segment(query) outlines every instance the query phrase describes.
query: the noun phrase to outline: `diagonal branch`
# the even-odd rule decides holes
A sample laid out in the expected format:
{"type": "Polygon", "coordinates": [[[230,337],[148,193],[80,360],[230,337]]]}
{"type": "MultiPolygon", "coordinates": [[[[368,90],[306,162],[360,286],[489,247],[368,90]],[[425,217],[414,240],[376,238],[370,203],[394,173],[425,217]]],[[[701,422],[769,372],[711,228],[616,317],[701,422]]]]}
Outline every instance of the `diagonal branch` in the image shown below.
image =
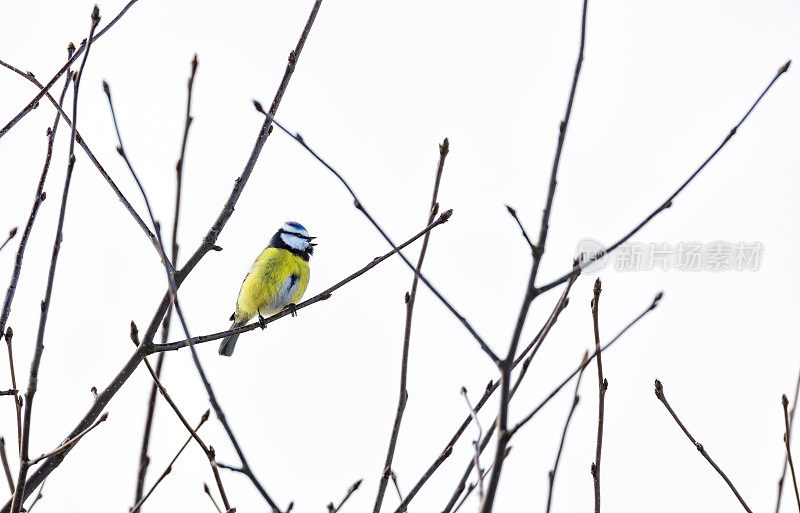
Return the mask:
{"type": "Polygon", "coordinates": [[[0,436],[0,460],[2,463],[3,469],[10,489],[10,493],[13,494],[15,486],[8,461],[4,438],[0,436]]]}
{"type": "MultiPolygon", "coordinates": [[[[471,415],[467,415],[464,420],[446,445],[444,450],[417,482],[409,493],[396,509],[394,513],[400,513],[404,511],[410,502],[436,471],[473,420],[471,415]]],[[[541,343],[548,334],[568,302],[568,293],[575,280],[571,280],[568,284],[550,316],[536,337],[532,340],[523,353],[532,352],[526,360],[520,359],[514,362],[513,368],[523,361],[523,367],[519,379],[523,377],[532,359],[541,343]]],[[[493,393],[500,387],[498,383],[490,381],[483,395],[474,408],[476,414],[486,404],[493,393]]],[[[472,459],[456,492],[445,510],[446,511],[453,507],[458,497],[463,491],[472,468],[472,459]]],[[[483,448],[488,443],[489,435],[484,437],[483,448]]],[[[490,433],[495,429],[496,423],[490,427],[490,433]]]]}
{"type": "Polygon", "coordinates": [[[11,241],[16,234],[18,230],[18,228],[17,227],[13,227],[9,232],[9,233],[6,240],[1,244],[0,245],[0,251],[11,241]]]}
{"type": "MultiPolygon", "coordinates": [[[[547,500],[546,513],[550,513],[552,501],[555,479],[563,450],[569,425],[580,400],[579,392],[583,370],[578,373],[575,389],[570,409],[563,428],[553,468],[548,473],[548,496],[547,500]]],[[[587,362],[589,354],[587,350],[584,354],[582,361],[583,363],[587,362]]]]}
{"type": "MultiPolygon", "coordinates": [[[[70,140],[69,159],[55,239],[53,247],[45,295],[44,299],[41,304],[41,311],[34,355],[32,360],[27,391],[25,395],[25,407],[20,446],[20,469],[10,509],[11,513],[20,513],[25,496],[28,469],[32,466],[29,460],[29,452],[30,430],[33,398],[37,390],[38,373],[44,348],[44,335],[54,281],[57,261],[63,236],[63,228],[66,212],[66,205],[73,171],[75,163],[74,146],[76,135],[78,96],[80,83],[84,67],[88,56],[93,34],[100,20],[99,9],[95,5],[92,15],[92,20],[86,52],[78,72],[74,77],[73,110],[73,121],[72,132],[70,140]]],[[[29,488],[34,489],[36,484],[29,488]]],[[[56,454],[66,453],[62,451],[56,454]]]]}
{"type": "MultiPolygon", "coordinates": [[[[220,339],[233,334],[239,334],[255,330],[263,325],[259,321],[239,327],[209,335],[200,336],[165,344],[155,344],[150,347],[148,354],[159,352],[176,350],[192,344],[198,344],[220,339]]],[[[398,251],[394,249],[379,257],[373,259],[370,263],[313,297],[301,302],[296,305],[296,310],[300,309],[330,298],[333,292],[364,274],[396,253],[398,251]]],[[[448,221],[452,214],[452,210],[446,210],[436,220],[396,249],[402,249],[422,237],[434,228],[448,221]]],[[[264,324],[268,324],[286,316],[290,314],[288,310],[284,310],[276,314],[266,318],[264,324]]]]}
{"type": "MultiPolygon", "coordinates": [[[[738,131],[741,126],[775,83],[790,67],[791,61],[787,61],[778,71],[738,123],[734,126],[723,140],[717,147],[695,171],[661,204],[633,229],[607,249],[599,252],[583,262],[579,268],[583,268],[611,253],[631,238],[658,215],[665,210],[671,207],[673,201],[700,173],[726,145],[738,131]]],[[[567,281],[570,277],[579,271],[574,267],[573,270],[550,282],[537,288],[541,294],[567,281]]]]}
{"type": "MultiPolygon", "coordinates": [[[[98,394],[92,406],[72,431],[73,436],[87,427],[98,417],[120,388],[130,377],[153,346],[153,338],[171,302],[172,295],[169,289],[160,302],[144,336],[142,343],[106,388],[98,394]]],[[[189,260],[175,275],[175,283],[178,288],[198,263],[209,251],[221,249],[215,244],[218,236],[233,213],[234,208],[252,171],[269,134],[270,121],[266,120],[262,126],[251,156],[221,212],[198,248],[189,260]]],[[[287,87],[320,5],[322,0],[316,0],[312,12],[295,49],[290,55],[290,59],[272,106],[273,112],[276,111],[287,87]]],[[[68,450],[44,461],[30,477],[30,492],[37,486],[56,468],[60,465],[68,450]]],[[[9,513],[12,504],[6,503],[0,513],[9,513]]],[[[254,481],[254,485],[262,493],[258,483],[254,481]]],[[[22,493],[31,494],[27,489],[22,493]]]]}
{"type": "MultiPolygon", "coordinates": [[[[212,447],[207,445],[200,437],[197,433],[197,429],[192,427],[187,420],[156,375],[154,370],[147,359],[144,358],[145,365],[159,391],[172,409],[180,421],[200,447],[204,454],[208,460],[223,502],[227,511],[231,509],[225,490],[222,483],[215,457],[215,453],[212,447]]],[[[140,345],[138,334],[138,329],[133,321],[131,321],[131,327],[130,336],[135,345],[140,345]]]]}
{"type": "MultiPolygon", "coordinates": [[[[76,129],[76,141],[96,168],[134,220],[157,251],[159,250],[157,241],[154,233],[148,228],[143,219],[139,215],[110,176],[99,162],[80,133],[76,129]]],[[[1,64],[28,80],[41,89],[44,88],[33,75],[24,73],[16,68],[0,61],[1,64]]],[[[68,126],[72,127],[72,121],[62,108],[48,92],[46,94],[47,99],[51,102],[68,126]]]]}
{"type": "MultiPolygon", "coordinates": [[[[181,447],[166,468],[145,495],[137,501],[133,507],[129,511],[129,513],[134,513],[140,510],[142,505],[149,497],[160,483],[165,479],[167,475],[171,473],[173,464],[177,461],[178,458],[193,439],[193,435],[190,435],[189,437],[181,447]]],[[[200,421],[194,429],[195,432],[199,430],[202,425],[206,422],[209,417],[210,412],[208,409],[202,416],[200,421]]]]}
{"type": "Polygon", "coordinates": [[[521,335],[531,304],[540,293],[536,286],[538,272],[546,244],[552,207],[557,183],[557,175],[571,115],[584,55],[588,0],[584,0],[582,12],[580,46],[564,118],[559,127],[559,135],[550,178],[547,197],[542,217],[538,241],[532,249],[533,260],[527,286],[506,358],[499,365],[501,373],[501,393],[499,410],[497,446],[495,451],[494,468],[492,472],[486,494],[480,508],[480,513],[491,513],[505,460],[504,456],[510,437],[508,426],[508,405],[510,400],[509,387],[512,367],[521,335]]]}
{"type": "Polygon", "coordinates": [[[42,455],[28,462],[30,466],[34,465],[45,459],[57,454],[61,453],[69,449],[83,437],[96,427],[107,419],[109,413],[103,413],[93,424],[73,438],[64,442],[51,452],[42,455]]]}
{"type": "Polygon", "coordinates": [[[728,485],[734,494],[748,513],[752,512],[733,484],[727,476],[707,453],[703,445],[696,441],[678,417],[668,402],[664,394],[663,386],[659,379],[655,379],[655,395],[665,407],[684,433],[690,440],[696,448],[711,465],[720,475],[728,485]]]}
{"type": "MultiPolygon", "coordinates": [[[[392,248],[397,249],[395,245],[386,233],[368,212],[353,190],[341,174],[337,171],[308,146],[302,137],[296,133],[292,133],[274,118],[274,114],[265,112],[259,102],[255,101],[254,104],[257,110],[263,114],[284,132],[296,141],[330,171],[345,187],[353,199],[355,207],[361,212],[392,248]]],[[[499,358],[492,350],[463,315],[458,312],[451,304],[402,253],[398,251],[398,254],[405,264],[413,271],[415,275],[459,321],[475,339],[481,348],[495,363],[499,363],[499,358]]]]}
{"type": "MultiPolygon", "coordinates": [[[[406,313],[400,379],[400,392],[397,409],[391,435],[383,472],[379,484],[378,492],[372,513],[379,513],[381,507],[389,477],[392,473],[392,463],[402,420],[408,397],[407,388],[407,376],[412,318],[417,292],[419,279],[416,273],[412,280],[411,290],[406,296],[406,313]]],[[[437,200],[440,182],[446,157],[449,152],[449,142],[446,137],[439,147],[439,157],[428,219],[428,225],[432,224],[438,211],[438,204],[437,200]]],[[[425,234],[416,267],[418,273],[421,269],[426,253],[430,234],[429,230],[425,234]]]]}
{"type": "Polygon", "coordinates": [[[793,484],[799,510],[800,510],[800,492],[798,492],[798,487],[791,453],[790,442],[790,423],[788,409],[788,405],[789,401],[785,393],[782,397],[782,402],[785,424],[785,429],[784,440],[786,448],[786,455],[791,471],[793,484]]]}
{"type": "MultiPolygon", "coordinates": [[[[38,105],[39,101],[63,74],[67,72],[71,66],[84,51],[88,51],[89,46],[107,32],[138,0],[130,0],[116,16],[102,29],[95,35],[88,40],[84,40],[79,47],[74,53],[70,53],[68,60],[62,67],[25,107],[10,121],[0,130],[0,138],[8,132],[13,126],[38,105]]],[[[1,61],[0,64],[10,69],[15,69],[11,66],[1,61]]]]}
{"type": "Polygon", "coordinates": [[[363,481],[361,478],[349,488],[344,497],[336,507],[334,507],[333,503],[330,503],[327,508],[329,513],[338,513],[341,509],[344,504],[351,496],[360,486],[363,481]]]}
{"type": "MultiPolygon", "coordinates": [[[[31,232],[40,206],[45,199],[46,195],[44,191],[45,182],[50,168],[55,137],[61,116],[57,113],[52,127],[48,128],[48,139],[45,160],[38,184],[33,205],[17,250],[14,266],[0,316],[0,337],[5,333],[11,378],[13,388],[17,389],[12,343],[13,330],[9,326],[6,330],[6,324],[10,315],[13,301],[21,272],[24,255],[31,232]]],[[[22,435],[22,422],[21,397],[15,396],[15,404],[17,427],[17,454],[20,450],[22,435]]],[[[70,83],[71,74],[65,80],[58,104],[62,105],[70,83]]],[[[75,50],[71,43],[68,48],[69,55],[75,50]]]]}
{"type": "MultiPolygon", "coordinates": [[[[798,396],[800,393],[800,373],[798,373],[792,405],[792,407],[789,412],[789,427],[787,431],[787,437],[791,440],[791,433],[793,425],[793,420],[798,400],[798,396]]],[[[781,502],[783,486],[788,463],[788,452],[784,459],[782,472],[778,482],[778,490],[775,511],[775,513],[779,511],[781,502]]]]}
{"type": "MultiPolygon", "coordinates": [[[[176,166],[176,192],[175,209],[173,219],[171,258],[173,265],[177,265],[178,251],[179,247],[177,239],[181,199],[183,170],[189,131],[193,118],[191,114],[191,105],[193,86],[198,64],[197,55],[195,55],[191,64],[191,72],[188,82],[188,96],[186,110],[186,115],[180,153],[176,166]]],[[[135,503],[142,502],[146,474],[150,460],[148,455],[149,445],[158,391],[157,387],[154,382],[151,388],[145,422],[145,429],[143,435],[135,497],[135,503]]],[[[170,329],[171,310],[165,314],[162,326],[162,343],[167,343],[170,329]]],[[[155,369],[156,376],[160,378],[163,370],[165,352],[158,354],[155,369]]]]}

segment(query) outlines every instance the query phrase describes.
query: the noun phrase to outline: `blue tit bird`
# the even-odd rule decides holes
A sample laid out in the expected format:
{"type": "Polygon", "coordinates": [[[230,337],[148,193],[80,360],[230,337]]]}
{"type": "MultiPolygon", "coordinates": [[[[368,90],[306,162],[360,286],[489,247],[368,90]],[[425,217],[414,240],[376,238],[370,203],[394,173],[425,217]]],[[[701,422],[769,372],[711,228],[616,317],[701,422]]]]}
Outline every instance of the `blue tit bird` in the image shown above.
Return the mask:
{"type": "MultiPolygon", "coordinates": [[[[299,302],[307,287],[310,276],[309,260],[315,245],[303,226],[295,222],[286,222],[274,235],[269,244],[255,260],[243,282],[238,297],[235,311],[230,318],[233,322],[231,329],[245,325],[248,321],[257,315],[260,321],[287,308],[296,316],[295,303],[299,302]]],[[[219,348],[219,355],[231,356],[239,335],[235,334],[224,338],[219,348]]]]}

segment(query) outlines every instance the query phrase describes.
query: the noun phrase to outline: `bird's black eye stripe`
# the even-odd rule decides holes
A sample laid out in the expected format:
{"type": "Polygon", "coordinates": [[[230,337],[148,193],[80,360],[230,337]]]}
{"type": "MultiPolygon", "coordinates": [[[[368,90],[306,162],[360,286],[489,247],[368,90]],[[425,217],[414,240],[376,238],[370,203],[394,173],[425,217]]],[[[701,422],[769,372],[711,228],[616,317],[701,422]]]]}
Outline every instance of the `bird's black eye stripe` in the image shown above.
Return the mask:
{"type": "Polygon", "coordinates": [[[305,236],[294,232],[290,232],[285,230],[281,228],[278,233],[283,233],[292,235],[308,241],[315,239],[317,237],[305,236]]]}

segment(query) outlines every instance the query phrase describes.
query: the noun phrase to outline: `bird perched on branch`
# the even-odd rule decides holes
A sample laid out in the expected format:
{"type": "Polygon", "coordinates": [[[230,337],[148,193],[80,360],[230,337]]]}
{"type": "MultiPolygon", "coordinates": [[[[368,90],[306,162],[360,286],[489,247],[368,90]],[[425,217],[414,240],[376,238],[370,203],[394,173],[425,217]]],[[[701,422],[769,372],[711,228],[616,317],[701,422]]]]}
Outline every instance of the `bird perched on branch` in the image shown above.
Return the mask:
{"type": "MultiPolygon", "coordinates": [[[[309,260],[315,244],[311,242],[316,237],[310,237],[303,226],[295,222],[286,222],[274,235],[269,244],[255,260],[241,287],[238,297],[235,311],[229,319],[233,321],[230,330],[244,325],[257,314],[263,330],[266,326],[264,318],[288,308],[296,317],[295,305],[302,297],[307,287],[310,275],[309,260]]],[[[224,338],[219,348],[219,355],[231,356],[239,335],[235,333],[224,338]]]]}

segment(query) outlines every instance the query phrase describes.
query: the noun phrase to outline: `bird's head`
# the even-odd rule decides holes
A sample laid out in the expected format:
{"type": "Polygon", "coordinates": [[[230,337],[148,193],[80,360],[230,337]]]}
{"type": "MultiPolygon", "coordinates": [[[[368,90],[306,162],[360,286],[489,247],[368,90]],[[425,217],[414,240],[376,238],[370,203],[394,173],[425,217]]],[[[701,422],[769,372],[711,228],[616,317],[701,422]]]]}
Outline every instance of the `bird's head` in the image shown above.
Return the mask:
{"type": "Polygon", "coordinates": [[[284,244],[296,252],[304,253],[309,256],[313,254],[315,243],[311,242],[316,237],[311,237],[303,226],[297,222],[289,221],[284,224],[276,233],[276,237],[284,244]]]}

